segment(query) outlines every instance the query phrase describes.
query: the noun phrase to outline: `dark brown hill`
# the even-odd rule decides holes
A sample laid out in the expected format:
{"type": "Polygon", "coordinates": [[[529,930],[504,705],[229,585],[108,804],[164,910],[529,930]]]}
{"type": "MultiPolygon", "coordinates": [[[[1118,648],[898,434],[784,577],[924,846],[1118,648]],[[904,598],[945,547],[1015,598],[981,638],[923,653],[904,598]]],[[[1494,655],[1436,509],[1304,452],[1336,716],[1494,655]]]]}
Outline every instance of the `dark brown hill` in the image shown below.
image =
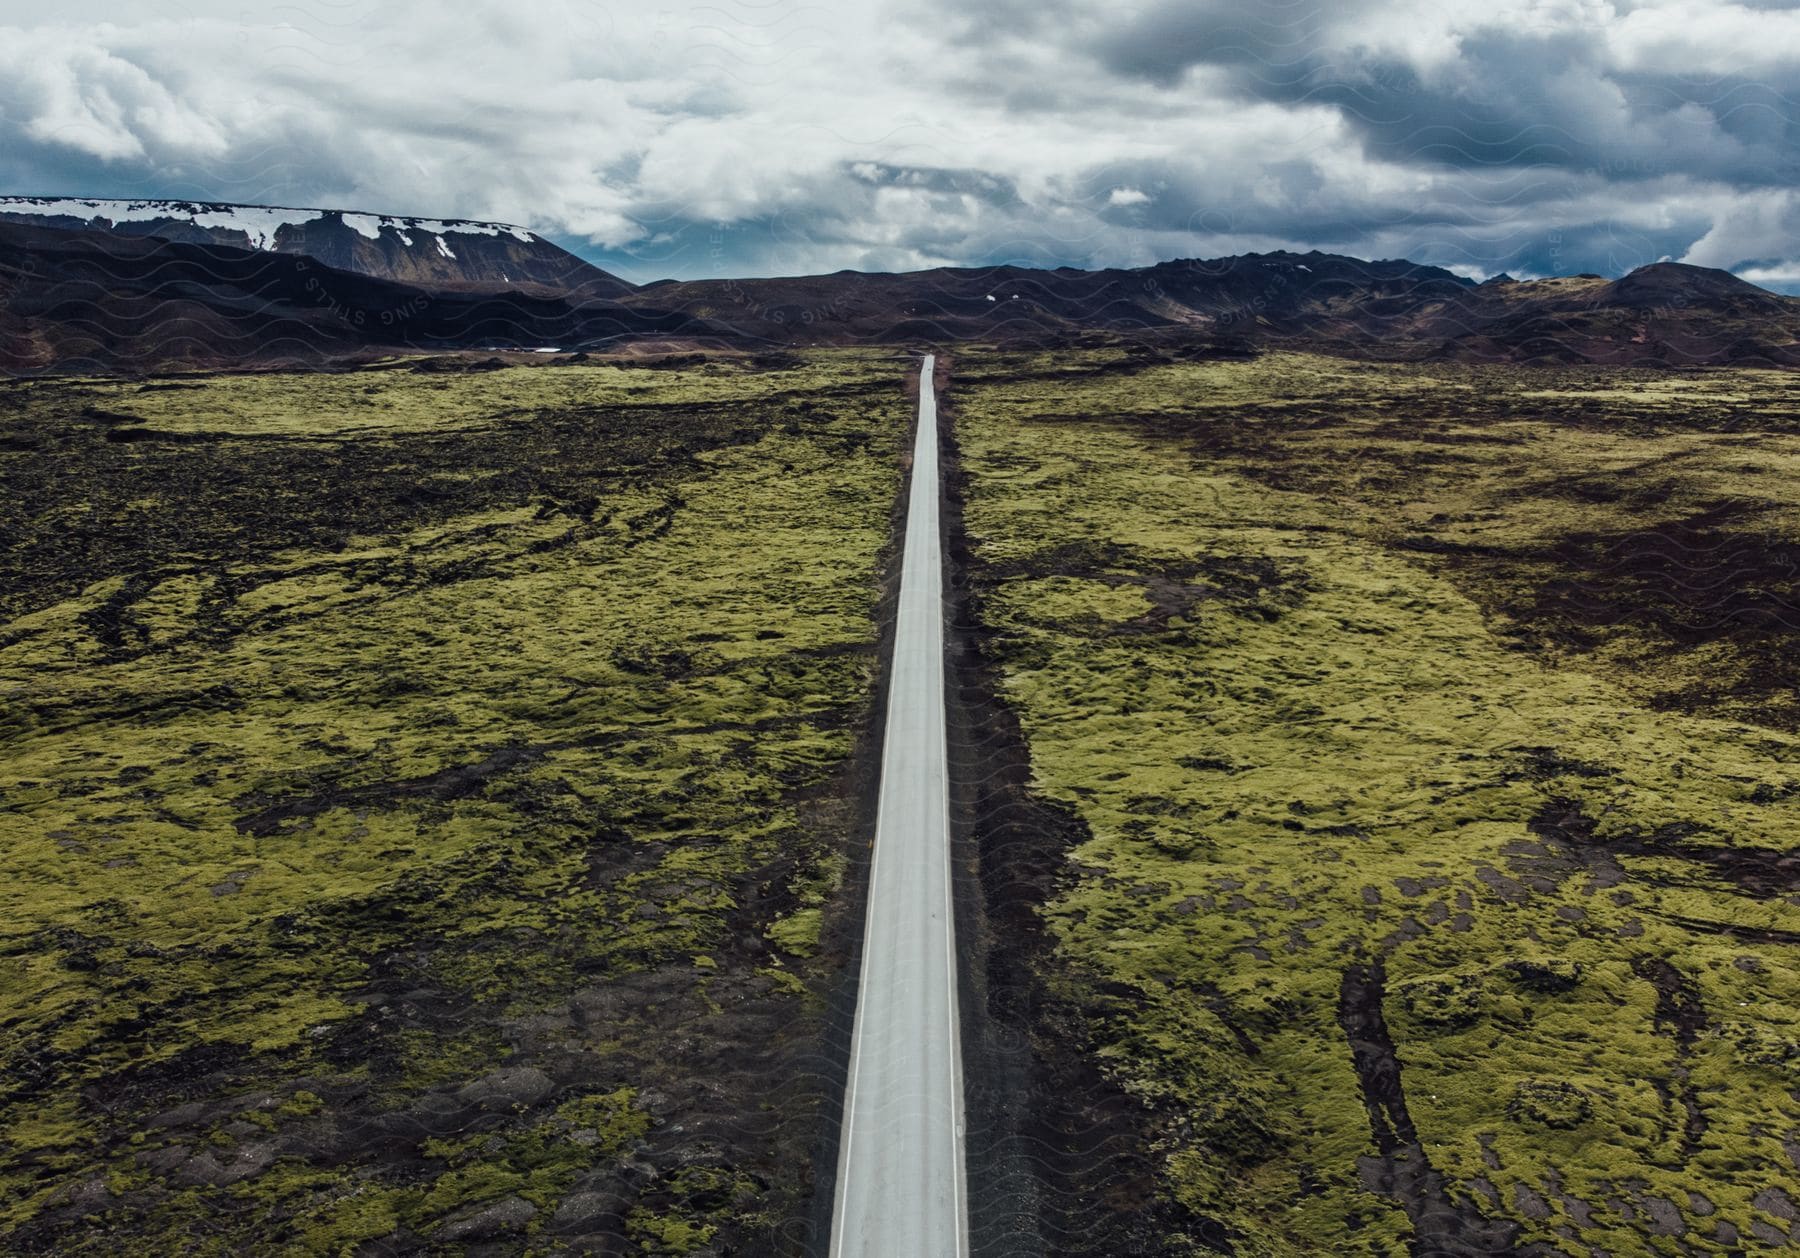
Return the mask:
{"type": "Polygon", "coordinates": [[[1800,300],[1766,291],[1724,271],[1672,263],[1657,263],[1610,281],[1595,276],[1487,283],[1456,299],[1423,307],[1395,330],[1395,341],[1440,357],[1472,360],[1588,363],[1683,367],[1727,364],[1800,367],[1800,300]]]}
{"type": "Polygon", "coordinates": [[[117,234],[308,256],[337,269],[424,286],[566,292],[574,289],[592,296],[619,297],[634,287],[526,229],[499,223],[386,216],[347,211],[173,201],[0,197],[0,221],[47,227],[111,231],[117,234]]]}
{"type": "Polygon", "coordinates": [[[638,337],[704,337],[710,330],[690,316],[648,306],[629,307],[578,292],[553,296],[462,288],[433,289],[331,268],[302,255],[175,242],[150,237],[0,224],[0,369],[13,373],[103,371],[281,364],[310,365],[350,355],[405,349],[591,347],[638,337]]]}
{"type": "Polygon", "coordinates": [[[640,289],[626,301],[679,309],[748,337],[784,342],[846,343],[903,339],[1026,339],[1055,341],[1094,330],[1123,333],[1169,328],[1251,335],[1259,330],[1301,331],[1307,320],[1339,311],[1374,321],[1387,316],[1387,307],[1411,311],[1423,300],[1460,293],[1471,285],[1448,271],[1403,261],[1371,262],[1314,252],[1257,254],[1214,260],[1180,260],[1140,269],[941,268],[901,274],[842,271],[823,276],[657,283],[640,289]]]}

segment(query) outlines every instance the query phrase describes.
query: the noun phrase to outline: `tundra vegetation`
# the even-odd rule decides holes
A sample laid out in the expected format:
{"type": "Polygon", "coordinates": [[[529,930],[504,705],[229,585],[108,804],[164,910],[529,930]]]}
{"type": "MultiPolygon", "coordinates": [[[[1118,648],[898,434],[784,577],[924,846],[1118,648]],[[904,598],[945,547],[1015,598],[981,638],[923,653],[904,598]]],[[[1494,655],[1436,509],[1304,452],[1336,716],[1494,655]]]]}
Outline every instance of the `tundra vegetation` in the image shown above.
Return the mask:
{"type": "MultiPolygon", "coordinates": [[[[548,1253],[605,1243],[650,1254],[794,1249],[821,1093],[821,994],[842,969],[854,799],[876,756],[851,757],[869,718],[880,591],[907,426],[898,355],[836,350],[779,360],[497,367],[424,359],[347,372],[0,384],[0,1126],[0,1247],[9,1252],[548,1253]]],[[[1800,1216],[1800,711],[1794,634],[1800,562],[1800,388],[1785,374],[1371,364],[1289,355],[1212,363],[1117,347],[959,354],[951,390],[975,641],[1029,754],[1031,805],[1070,840],[1053,887],[1019,880],[1049,941],[1029,965],[1056,1019],[1035,1024],[1040,1058],[1097,1063],[1150,1159],[1160,1246],[1174,1254],[1226,1240],[1237,1254],[1472,1252],[1683,1254],[1793,1245],[1800,1216]]],[[[1116,1176],[1095,1209],[1138,1208],[1116,1176]]]]}
{"type": "Polygon", "coordinates": [[[842,776],[869,709],[879,588],[908,415],[901,357],[850,352],[790,361],[470,368],[466,362],[395,362],[352,373],[13,383],[0,388],[0,915],[0,1248],[13,1253],[335,1254],[381,1250],[557,1252],[597,1236],[624,1237],[637,1253],[767,1251],[807,1194],[821,986],[837,963],[819,937],[854,822],[842,776]]]}
{"type": "Polygon", "coordinates": [[[1095,347],[1079,353],[961,353],[952,392],[980,648],[1029,748],[1032,793],[1078,836],[1041,911],[1052,945],[1038,966],[1045,986],[1079,1013],[1079,1034],[1039,1051],[1088,1053],[1137,1103],[1175,1253],[1225,1235],[1238,1255],[1461,1253],[1682,1254],[1787,1247],[1800,1239],[1800,665],[1800,383],[1790,374],[1363,364],[1293,355],[1208,363],[1095,347]]]}

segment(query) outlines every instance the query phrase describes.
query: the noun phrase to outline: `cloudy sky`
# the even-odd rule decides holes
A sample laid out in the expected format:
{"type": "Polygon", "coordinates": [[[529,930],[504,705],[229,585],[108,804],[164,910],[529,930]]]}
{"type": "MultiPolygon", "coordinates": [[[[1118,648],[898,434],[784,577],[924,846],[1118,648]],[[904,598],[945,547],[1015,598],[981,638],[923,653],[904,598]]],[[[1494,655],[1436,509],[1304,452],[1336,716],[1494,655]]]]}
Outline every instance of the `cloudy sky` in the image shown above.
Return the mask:
{"type": "Polygon", "coordinates": [[[263,6],[202,0],[0,2],[0,192],[225,200],[504,220],[534,227],[632,280],[992,263],[1120,265],[1284,247],[1432,261],[1474,275],[1623,270],[1664,257],[1731,269],[1768,286],[1800,292],[1800,0],[848,0],[510,0],[298,0],[263,6]]]}

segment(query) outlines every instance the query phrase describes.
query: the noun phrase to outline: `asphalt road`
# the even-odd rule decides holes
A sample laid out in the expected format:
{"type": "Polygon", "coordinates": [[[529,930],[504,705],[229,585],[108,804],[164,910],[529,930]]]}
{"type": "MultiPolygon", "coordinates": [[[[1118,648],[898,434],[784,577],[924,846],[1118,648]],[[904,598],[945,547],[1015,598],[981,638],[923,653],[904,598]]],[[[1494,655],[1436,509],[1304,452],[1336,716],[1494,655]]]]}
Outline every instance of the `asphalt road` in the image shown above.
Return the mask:
{"type": "Polygon", "coordinates": [[[963,1103],[951,887],[945,697],[944,603],[934,356],[926,355],[921,368],[918,425],[909,498],[860,984],[847,1082],[830,1250],[831,1258],[951,1258],[968,1253],[963,1103]]]}

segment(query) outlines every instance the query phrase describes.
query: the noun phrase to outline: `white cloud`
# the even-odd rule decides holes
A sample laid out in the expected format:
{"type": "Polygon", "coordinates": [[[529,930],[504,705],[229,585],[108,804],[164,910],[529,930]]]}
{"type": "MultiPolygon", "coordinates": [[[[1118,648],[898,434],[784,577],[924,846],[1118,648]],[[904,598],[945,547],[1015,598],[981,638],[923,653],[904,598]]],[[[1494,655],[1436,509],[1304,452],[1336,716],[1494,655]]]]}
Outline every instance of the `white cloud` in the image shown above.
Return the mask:
{"type": "Polygon", "coordinates": [[[1615,63],[1622,69],[1689,75],[1783,76],[1792,81],[1800,42],[1800,11],[1698,0],[1666,0],[1632,7],[1609,26],[1607,43],[1615,63]]]}
{"type": "Polygon", "coordinates": [[[1800,196],[1789,190],[1764,190],[1735,197],[1717,211],[1707,232],[1679,259],[1690,264],[1723,268],[1739,268],[1772,274],[1791,272],[1800,261],[1794,246],[1800,239],[1800,196]]]}
{"type": "Polygon", "coordinates": [[[1108,204],[1117,207],[1125,207],[1146,204],[1151,200],[1150,196],[1137,188],[1120,186],[1113,189],[1108,198],[1108,204]]]}

